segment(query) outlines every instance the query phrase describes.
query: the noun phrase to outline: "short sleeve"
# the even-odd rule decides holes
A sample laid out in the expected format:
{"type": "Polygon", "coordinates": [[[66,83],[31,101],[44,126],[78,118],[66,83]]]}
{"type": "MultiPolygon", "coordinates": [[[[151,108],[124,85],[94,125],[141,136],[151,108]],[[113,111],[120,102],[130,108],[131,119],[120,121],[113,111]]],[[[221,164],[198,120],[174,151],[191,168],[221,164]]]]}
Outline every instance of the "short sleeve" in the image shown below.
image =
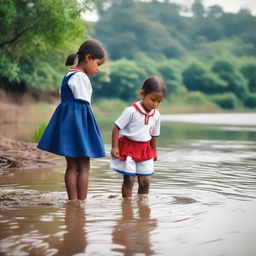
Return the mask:
{"type": "Polygon", "coordinates": [[[132,117],[133,109],[135,108],[131,107],[127,107],[122,113],[120,117],[115,121],[115,124],[121,129],[125,128],[125,127],[129,124],[132,117]]]}
{"type": "Polygon", "coordinates": [[[90,81],[88,77],[85,73],[81,72],[77,72],[77,73],[73,75],[70,79],[68,83],[69,86],[72,91],[73,95],[75,99],[81,99],[86,101],[90,103],[91,101],[92,87],[90,81]]]}
{"type": "Polygon", "coordinates": [[[155,125],[150,132],[151,137],[152,136],[156,136],[154,137],[159,136],[160,136],[160,124],[161,122],[160,115],[158,112],[156,115],[156,121],[155,125]]]}

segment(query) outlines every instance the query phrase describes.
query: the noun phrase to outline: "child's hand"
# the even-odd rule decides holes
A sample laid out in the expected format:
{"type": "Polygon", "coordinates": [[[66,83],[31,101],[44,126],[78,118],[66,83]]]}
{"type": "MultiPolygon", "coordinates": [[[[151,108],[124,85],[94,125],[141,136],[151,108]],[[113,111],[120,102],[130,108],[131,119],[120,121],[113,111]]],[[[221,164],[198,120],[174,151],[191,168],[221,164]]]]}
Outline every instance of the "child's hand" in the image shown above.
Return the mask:
{"type": "Polygon", "coordinates": [[[118,158],[119,156],[119,149],[114,147],[114,148],[111,149],[111,156],[115,158],[118,158]]]}

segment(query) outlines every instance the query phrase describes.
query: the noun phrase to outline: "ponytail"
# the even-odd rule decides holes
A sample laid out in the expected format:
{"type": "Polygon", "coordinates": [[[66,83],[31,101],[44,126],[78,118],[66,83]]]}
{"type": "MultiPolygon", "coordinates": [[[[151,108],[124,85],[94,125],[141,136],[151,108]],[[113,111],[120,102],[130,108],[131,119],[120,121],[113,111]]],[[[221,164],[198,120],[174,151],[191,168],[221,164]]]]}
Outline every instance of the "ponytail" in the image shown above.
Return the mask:
{"type": "Polygon", "coordinates": [[[66,66],[70,66],[74,65],[74,63],[77,56],[78,58],[78,64],[84,61],[84,57],[87,55],[90,55],[92,59],[100,59],[107,58],[107,53],[104,47],[101,42],[95,39],[89,39],[91,40],[87,40],[83,43],[82,43],[77,52],[68,56],[65,63],[66,66]]]}
{"type": "Polygon", "coordinates": [[[73,53],[75,54],[70,54],[67,58],[65,64],[67,66],[72,66],[74,63],[77,56],[77,53],[73,53]]]}

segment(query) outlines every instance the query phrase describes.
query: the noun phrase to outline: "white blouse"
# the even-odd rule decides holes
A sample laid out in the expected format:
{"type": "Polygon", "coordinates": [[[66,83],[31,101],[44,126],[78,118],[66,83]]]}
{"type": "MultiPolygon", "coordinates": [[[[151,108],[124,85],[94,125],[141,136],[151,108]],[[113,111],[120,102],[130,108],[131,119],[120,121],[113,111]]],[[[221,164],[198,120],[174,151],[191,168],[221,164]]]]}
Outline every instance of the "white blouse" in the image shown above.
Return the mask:
{"type": "MultiPolygon", "coordinates": [[[[72,92],[75,99],[79,99],[87,101],[90,105],[91,103],[92,88],[91,83],[87,75],[83,72],[77,72],[69,79],[68,83],[68,87],[69,86],[72,92]]],[[[70,72],[68,72],[66,76],[67,76],[74,72],[72,71],[70,72]]]]}
{"type": "MultiPolygon", "coordinates": [[[[129,107],[125,108],[125,109],[121,115],[115,122],[115,124],[120,128],[119,133],[124,136],[131,140],[145,142],[151,140],[152,136],[159,136],[160,134],[160,114],[156,108],[155,113],[153,116],[149,117],[148,122],[149,123],[145,124],[145,115],[139,111],[135,109],[134,105],[129,107]]],[[[136,102],[137,105],[140,105],[140,102],[136,102]]]]}

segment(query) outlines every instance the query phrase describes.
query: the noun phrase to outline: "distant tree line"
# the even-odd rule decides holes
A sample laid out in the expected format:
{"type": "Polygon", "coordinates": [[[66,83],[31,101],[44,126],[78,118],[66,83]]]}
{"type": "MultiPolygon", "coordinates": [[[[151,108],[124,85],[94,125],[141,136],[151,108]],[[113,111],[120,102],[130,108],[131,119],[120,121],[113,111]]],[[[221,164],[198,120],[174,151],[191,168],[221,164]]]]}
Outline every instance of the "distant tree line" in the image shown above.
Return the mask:
{"type": "Polygon", "coordinates": [[[207,98],[223,108],[232,109],[242,105],[249,107],[256,107],[256,63],[255,54],[256,34],[254,30],[256,26],[256,17],[252,16],[248,10],[241,10],[236,14],[224,12],[220,6],[215,5],[206,10],[200,0],[195,1],[191,9],[192,16],[181,16],[181,6],[167,1],[155,1],[143,2],[132,0],[109,0],[104,2],[98,7],[100,18],[94,27],[94,36],[104,42],[113,61],[109,64],[108,73],[104,75],[106,80],[98,77],[96,93],[98,96],[113,97],[128,99],[134,96],[140,85],[147,76],[155,74],[162,76],[168,85],[169,97],[173,97],[195,91],[205,94],[207,98]]]}
{"type": "Polygon", "coordinates": [[[134,99],[139,89],[146,77],[153,75],[159,75],[166,81],[168,88],[168,98],[171,99],[186,94],[199,91],[216,104],[225,109],[233,109],[243,105],[250,108],[256,107],[256,63],[252,60],[246,58],[242,61],[238,58],[231,57],[229,58],[220,57],[213,60],[208,63],[202,60],[195,58],[190,58],[184,66],[183,60],[167,59],[157,61],[150,58],[143,57],[133,60],[121,59],[112,61],[103,68],[103,71],[93,78],[94,92],[97,97],[119,98],[125,100],[129,100],[134,99]]]}
{"type": "Polygon", "coordinates": [[[154,59],[158,59],[162,57],[171,58],[181,58],[208,46],[209,51],[212,43],[219,41],[223,43],[231,42],[235,41],[229,51],[236,56],[255,56],[256,52],[255,46],[256,40],[256,35],[255,31],[256,23],[256,17],[251,15],[248,10],[241,10],[237,13],[225,13],[220,6],[215,5],[206,10],[200,0],[195,0],[191,8],[191,16],[181,16],[182,7],[169,1],[157,1],[153,0],[144,2],[133,0],[108,0],[106,1],[101,1],[101,5],[98,7],[100,18],[94,27],[94,36],[103,41],[108,48],[112,60],[123,58],[134,59],[138,54],[142,53],[154,59]]]}

